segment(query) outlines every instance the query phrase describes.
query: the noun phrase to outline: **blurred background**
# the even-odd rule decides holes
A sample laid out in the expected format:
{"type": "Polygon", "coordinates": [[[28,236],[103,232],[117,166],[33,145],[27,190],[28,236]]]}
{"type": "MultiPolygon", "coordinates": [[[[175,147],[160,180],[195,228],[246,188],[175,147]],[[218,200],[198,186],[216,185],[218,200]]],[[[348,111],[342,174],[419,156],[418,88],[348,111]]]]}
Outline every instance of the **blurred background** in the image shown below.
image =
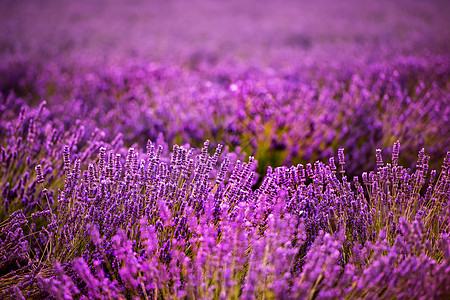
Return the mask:
{"type": "Polygon", "coordinates": [[[263,174],[267,167],[325,160],[334,155],[339,147],[344,147],[350,163],[346,165],[351,175],[375,167],[375,148],[383,148],[386,160],[396,139],[402,144],[401,162],[413,167],[418,152],[423,146],[431,156],[430,167],[438,167],[450,145],[450,1],[383,0],[333,1],[329,0],[229,1],[196,0],[112,1],[91,0],[87,1],[18,1],[0,0],[0,89],[3,104],[12,107],[11,118],[18,115],[21,105],[26,104],[35,107],[45,98],[53,120],[60,120],[62,129],[69,130],[72,124],[84,124],[86,137],[98,128],[104,132],[106,141],[112,141],[119,131],[124,134],[124,145],[144,148],[147,139],[165,141],[170,147],[175,143],[199,146],[207,137],[213,144],[224,143],[232,150],[256,156],[259,163],[258,171],[263,174]]]}
{"type": "Polygon", "coordinates": [[[274,1],[264,0],[252,1],[177,0],[127,1],[123,0],[107,1],[100,0],[82,1],[33,1],[29,0],[17,1],[1,0],[0,20],[1,24],[0,49],[2,54],[35,51],[51,57],[56,54],[95,55],[100,58],[119,59],[141,57],[159,61],[184,62],[190,59],[193,64],[203,59],[213,64],[226,59],[244,60],[246,64],[273,65],[288,64],[300,59],[309,61],[343,59],[375,59],[380,57],[389,58],[403,54],[448,54],[450,47],[450,2],[443,0],[420,1],[416,0],[377,1],[363,0],[334,1],[326,0],[288,0],[274,1]]]}

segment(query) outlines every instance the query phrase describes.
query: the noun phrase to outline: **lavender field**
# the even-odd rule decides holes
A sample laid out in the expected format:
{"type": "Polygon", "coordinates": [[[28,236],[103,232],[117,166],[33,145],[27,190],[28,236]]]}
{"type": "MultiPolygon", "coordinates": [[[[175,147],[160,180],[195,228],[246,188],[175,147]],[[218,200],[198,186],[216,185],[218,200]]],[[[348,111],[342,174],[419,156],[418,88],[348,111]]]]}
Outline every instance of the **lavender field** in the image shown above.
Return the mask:
{"type": "Polygon", "coordinates": [[[0,299],[450,299],[450,17],[450,2],[437,0],[353,1],[248,0],[59,1],[0,1],[0,299]]]}

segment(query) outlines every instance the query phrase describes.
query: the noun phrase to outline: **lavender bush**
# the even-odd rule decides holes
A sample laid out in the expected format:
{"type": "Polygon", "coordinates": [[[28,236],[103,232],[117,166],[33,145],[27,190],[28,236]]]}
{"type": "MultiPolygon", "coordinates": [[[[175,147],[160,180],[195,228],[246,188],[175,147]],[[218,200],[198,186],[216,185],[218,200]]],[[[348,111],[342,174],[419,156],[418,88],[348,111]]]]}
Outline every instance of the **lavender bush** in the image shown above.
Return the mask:
{"type": "MultiPolygon", "coordinates": [[[[48,111],[42,105],[28,114],[22,111],[17,121],[15,134],[26,132],[26,143],[12,132],[7,135],[10,146],[2,152],[3,195],[2,252],[3,257],[1,287],[4,296],[41,297],[53,296],[58,299],[84,298],[299,298],[410,297],[443,298],[448,295],[449,245],[448,241],[450,153],[445,157],[440,172],[428,168],[429,157],[421,149],[414,171],[399,165],[400,143],[394,143],[390,163],[384,163],[381,149],[376,150],[377,169],[348,181],[346,174],[344,149],[339,149],[337,161],[332,157],[326,162],[268,169],[259,187],[254,190],[256,161],[250,156],[247,162],[237,159],[233,152],[221,159],[221,144],[210,156],[208,140],[200,151],[188,146],[175,146],[169,156],[163,156],[163,146],[148,141],[145,157],[131,147],[127,150],[103,143],[94,136],[85,145],[96,145],[77,149],[56,138],[42,139],[42,120],[48,111]],[[63,150],[53,155],[54,159],[36,158],[59,147],[63,150]],[[12,187],[7,180],[19,175],[18,185],[12,187]],[[15,166],[22,161],[30,167],[21,170],[15,166]],[[29,123],[26,131],[20,123],[29,123]],[[30,145],[40,145],[33,152],[30,145]]],[[[65,137],[72,142],[76,135],[69,132],[65,137]]]]}
{"type": "Polygon", "coordinates": [[[448,2],[442,1],[347,1],[338,5],[329,1],[257,1],[155,1],[130,4],[124,1],[47,2],[5,1],[0,12],[1,27],[0,44],[0,299],[450,299],[450,118],[448,2]]]}
{"type": "Polygon", "coordinates": [[[341,146],[347,149],[351,163],[346,167],[352,176],[360,174],[360,170],[374,168],[371,157],[374,148],[389,148],[397,139],[404,143],[402,163],[412,168],[417,150],[425,147],[431,155],[430,165],[436,169],[440,163],[438,158],[450,143],[448,119],[450,94],[447,87],[448,59],[436,57],[428,60],[410,59],[388,64],[375,64],[361,72],[345,64],[340,65],[341,71],[322,67],[311,67],[306,71],[284,72],[273,75],[268,70],[220,68],[200,72],[155,64],[147,65],[131,64],[105,70],[94,63],[87,63],[79,67],[70,66],[58,67],[54,65],[46,66],[27,61],[9,61],[1,69],[5,79],[0,89],[6,98],[11,95],[10,101],[23,101],[37,104],[45,98],[54,118],[58,119],[66,129],[81,119],[87,132],[101,127],[107,141],[112,141],[118,132],[122,133],[126,145],[143,147],[148,139],[156,140],[160,134],[169,145],[187,143],[199,147],[204,139],[226,144],[255,156],[260,162],[258,172],[263,174],[268,166],[288,165],[326,159],[341,146]]]}

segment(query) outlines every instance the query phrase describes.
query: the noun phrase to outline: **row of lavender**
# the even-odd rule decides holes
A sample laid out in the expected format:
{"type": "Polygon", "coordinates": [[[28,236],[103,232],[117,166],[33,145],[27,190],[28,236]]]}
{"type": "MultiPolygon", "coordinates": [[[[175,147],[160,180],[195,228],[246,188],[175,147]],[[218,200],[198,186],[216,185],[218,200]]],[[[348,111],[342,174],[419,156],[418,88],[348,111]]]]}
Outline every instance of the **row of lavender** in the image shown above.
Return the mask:
{"type": "MultiPolygon", "coordinates": [[[[450,295],[450,248],[449,238],[450,206],[450,153],[441,159],[442,164],[438,171],[429,166],[430,156],[421,150],[413,168],[401,164],[400,144],[395,142],[388,158],[381,150],[372,149],[376,167],[355,177],[348,177],[348,166],[355,163],[339,148],[337,157],[308,163],[285,167],[268,168],[265,174],[255,172],[265,156],[246,158],[240,153],[218,145],[212,156],[207,141],[200,150],[186,145],[169,147],[161,135],[156,143],[146,142],[145,155],[139,152],[140,147],[126,148],[127,143],[138,142],[143,136],[130,137],[138,122],[119,125],[108,120],[108,114],[132,113],[132,102],[118,102],[116,107],[106,107],[120,99],[129,99],[113,84],[109,84],[115,96],[114,101],[94,93],[82,106],[96,104],[102,112],[81,111],[74,104],[63,114],[56,104],[44,103],[30,108],[25,101],[11,95],[1,100],[1,161],[0,290],[2,297],[35,298],[52,296],[58,299],[84,298],[89,299],[243,298],[247,299],[318,298],[444,298],[450,295]],[[95,129],[95,114],[104,116],[105,131],[95,129]],[[83,121],[73,120],[77,112],[83,121]],[[110,135],[118,129],[124,134],[110,135]],[[254,189],[259,175],[261,184],[254,189]]],[[[236,82],[222,87],[223,93],[241,93],[233,99],[245,103],[252,93],[244,91],[248,83],[236,82]]],[[[206,108],[199,100],[196,108],[187,105],[177,113],[193,114],[190,109],[206,108]]],[[[420,93],[444,92],[437,82],[420,93]]],[[[442,153],[439,142],[446,142],[444,137],[433,141],[436,151],[442,153]]],[[[234,108],[249,110],[264,104],[255,101],[253,105],[234,108]]],[[[422,105],[442,105],[432,97],[422,105]]],[[[427,113],[427,122],[443,124],[427,113]]],[[[224,104],[213,109],[227,109],[226,96],[222,96],[224,104]]],[[[169,126],[163,134],[168,138],[173,129],[169,126]]],[[[422,130],[426,134],[433,130],[424,124],[422,130]]],[[[75,104],[70,100],[61,98],[61,103],[75,104]]],[[[274,112],[273,119],[277,122],[282,119],[274,112]]],[[[325,101],[311,96],[310,102],[325,101]]],[[[255,84],[254,89],[271,86],[255,84]]],[[[183,137],[183,142],[195,139],[183,137]]],[[[424,95],[413,99],[420,101],[424,95]]]]}
{"type": "Polygon", "coordinates": [[[12,120],[19,112],[22,101],[36,105],[45,99],[54,119],[58,120],[58,129],[68,129],[82,119],[86,137],[99,127],[105,134],[105,141],[111,142],[119,132],[123,134],[125,145],[143,148],[147,139],[156,140],[160,135],[170,145],[188,143],[199,148],[205,139],[228,145],[234,150],[238,147],[259,161],[258,172],[263,174],[268,166],[291,165],[327,159],[341,147],[345,148],[351,161],[346,170],[353,175],[374,167],[371,159],[374,148],[388,148],[397,140],[402,140],[402,163],[409,167],[414,165],[417,149],[425,147],[431,156],[430,166],[439,167],[439,158],[450,143],[450,121],[450,96],[448,86],[449,56],[399,58],[392,62],[370,64],[361,69],[361,65],[343,61],[334,67],[319,64],[309,65],[300,62],[290,70],[281,71],[253,68],[243,65],[202,65],[192,69],[160,64],[124,63],[119,66],[105,68],[100,63],[87,61],[77,64],[66,58],[56,58],[51,62],[31,57],[13,58],[4,59],[0,67],[0,89],[5,99],[1,101],[6,107],[2,113],[2,120],[12,120]]]}

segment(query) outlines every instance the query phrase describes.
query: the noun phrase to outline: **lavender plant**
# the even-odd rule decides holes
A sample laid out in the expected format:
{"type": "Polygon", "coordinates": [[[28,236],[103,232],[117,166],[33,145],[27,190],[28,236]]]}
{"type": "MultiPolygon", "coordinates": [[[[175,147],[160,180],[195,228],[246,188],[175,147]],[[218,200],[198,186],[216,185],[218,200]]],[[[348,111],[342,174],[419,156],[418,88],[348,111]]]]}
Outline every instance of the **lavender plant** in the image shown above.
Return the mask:
{"type": "Polygon", "coordinates": [[[328,164],[318,161],[313,164],[268,169],[259,187],[254,190],[256,161],[250,156],[247,162],[237,160],[230,154],[220,160],[221,144],[210,156],[208,140],[201,149],[175,145],[169,156],[163,157],[163,146],[148,141],[145,157],[130,147],[124,156],[105,145],[98,148],[98,158],[91,160],[84,172],[77,155],[64,146],[59,159],[62,178],[56,201],[52,201],[54,180],[45,180],[42,165],[36,165],[37,203],[36,212],[27,218],[22,209],[10,214],[2,224],[3,256],[12,264],[1,280],[3,296],[17,294],[25,297],[50,296],[58,299],[85,298],[261,298],[368,298],[415,297],[442,298],[449,295],[447,270],[449,266],[448,232],[449,226],[449,188],[450,152],[445,158],[438,177],[435,170],[428,172],[428,156],[421,149],[414,171],[407,169],[398,164],[400,143],[394,143],[391,163],[383,163],[382,150],[376,150],[377,169],[351,181],[346,177],[344,149],[338,151],[338,168],[331,157],[328,164]]]}
{"type": "Polygon", "coordinates": [[[186,143],[199,147],[205,139],[228,145],[234,150],[238,147],[259,160],[258,173],[264,173],[268,166],[305,164],[311,161],[328,159],[340,147],[346,147],[351,164],[346,166],[349,176],[359,175],[361,171],[374,168],[373,149],[390,147],[396,140],[403,140],[402,163],[407,167],[413,168],[417,149],[427,148],[432,159],[428,162],[433,169],[439,167],[439,157],[450,142],[448,135],[442,134],[450,129],[444,120],[449,115],[447,79],[448,75],[448,57],[433,57],[426,60],[416,59],[399,59],[393,62],[372,64],[362,71],[350,64],[341,63],[333,70],[328,65],[309,67],[304,71],[281,71],[274,74],[270,69],[226,66],[197,71],[183,69],[171,65],[127,63],[106,69],[89,60],[75,66],[62,57],[56,66],[23,59],[7,61],[0,68],[3,77],[10,79],[0,81],[0,90],[9,101],[6,107],[13,105],[12,101],[31,103],[47,99],[47,106],[52,112],[51,118],[60,120],[59,126],[67,130],[72,124],[82,120],[86,136],[99,127],[104,131],[105,141],[112,142],[119,132],[123,133],[123,141],[127,146],[144,147],[148,138],[156,141],[161,133],[169,146],[186,143]]]}
{"type": "Polygon", "coordinates": [[[331,1],[233,1],[139,1],[133,4],[118,0],[113,3],[40,0],[38,5],[32,1],[3,1],[0,12],[0,222],[0,299],[450,299],[450,182],[450,123],[448,2],[442,1],[351,1],[337,5],[331,1]]]}

